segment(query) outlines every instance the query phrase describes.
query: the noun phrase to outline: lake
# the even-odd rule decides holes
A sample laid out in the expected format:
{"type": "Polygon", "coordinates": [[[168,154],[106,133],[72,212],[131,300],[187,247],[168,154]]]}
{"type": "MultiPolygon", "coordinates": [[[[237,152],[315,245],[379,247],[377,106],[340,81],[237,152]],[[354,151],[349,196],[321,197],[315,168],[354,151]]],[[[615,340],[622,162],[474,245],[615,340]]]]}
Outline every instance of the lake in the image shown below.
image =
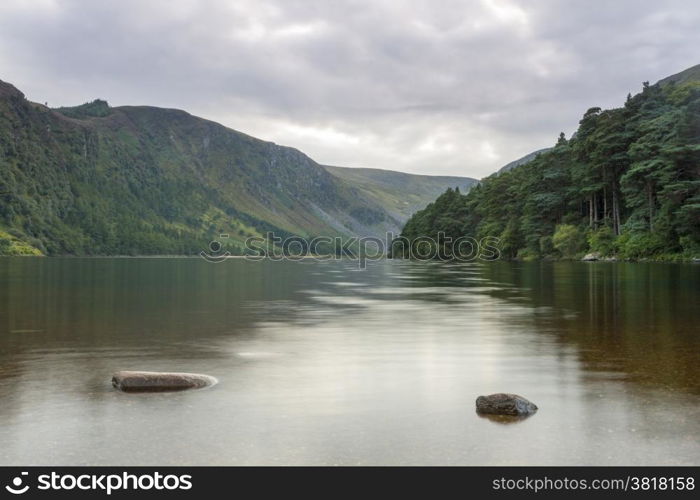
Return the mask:
{"type": "Polygon", "coordinates": [[[525,465],[700,464],[700,264],[546,262],[457,264],[396,261],[373,262],[363,271],[353,261],[252,262],[235,258],[216,264],[193,258],[1,258],[0,273],[0,465],[228,465],[247,464],[410,465],[525,465]],[[127,394],[110,387],[114,370],[199,371],[219,378],[212,388],[179,393],[127,394]],[[475,414],[475,397],[496,392],[517,392],[539,405],[539,411],[529,419],[504,421],[475,414]]]}

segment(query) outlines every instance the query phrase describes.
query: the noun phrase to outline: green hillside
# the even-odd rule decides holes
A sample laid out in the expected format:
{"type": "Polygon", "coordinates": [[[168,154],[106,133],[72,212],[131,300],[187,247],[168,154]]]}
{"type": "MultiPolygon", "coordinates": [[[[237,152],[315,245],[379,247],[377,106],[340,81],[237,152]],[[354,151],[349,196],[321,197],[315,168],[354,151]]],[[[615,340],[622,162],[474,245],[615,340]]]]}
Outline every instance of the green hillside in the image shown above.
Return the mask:
{"type": "MultiPolygon", "coordinates": [[[[8,83],[0,83],[0,254],[96,255],[193,254],[207,248],[209,241],[226,232],[228,251],[242,253],[244,239],[271,231],[281,236],[382,235],[387,229],[396,232],[411,214],[396,209],[394,201],[375,194],[385,188],[374,188],[371,182],[353,183],[349,178],[332,173],[297,150],[262,141],[178,110],[139,106],[111,107],[102,99],[76,107],[52,109],[27,101],[21,92],[8,83]]],[[[419,203],[423,205],[435,196],[427,192],[419,203]]],[[[414,195],[398,190],[391,195],[409,197],[414,195]]]]}
{"type": "Polygon", "coordinates": [[[530,162],[536,158],[540,154],[550,150],[552,148],[542,148],[544,149],[537,150],[507,164],[499,169],[495,174],[499,174],[508,171],[512,169],[530,162]]]}
{"type": "Polygon", "coordinates": [[[659,85],[664,86],[670,83],[674,83],[677,85],[682,85],[686,83],[692,82],[696,82],[700,81],[700,63],[679,73],[670,76],[663,79],[658,82],[659,85]]]}
{"type": "MultiPolygon", "coordinates": [[[[585,113],[574,137],[568,141],[561,135],[555,147],[518,168],[488,177],[466,195],[449,190],[409,220],[401,234],[410,240],[423,236],[437,237],[442,232],[448,237],[470,236],[480,239],[488,236],[499,238],[502,257],[510,258],[573,258],[589,252],[629,259],[651,258],[660,259],[700,257],[700,73],[697,66],[654,85],[645,84],[641,93],[629,97],[623,107],[607,110],[592,108],[585,113]]],[[[449,255],[450,249],[441,241],[434,250],[449,255]]]]}
{"type": "MultiPolygon", "coordinates": [[[[368,199],[384,207],[389,214],[391,219],[405,221],[414,213],[423,207],[448,188],[454,188],[458,187],[466,193],[478,180],[466,177],[417,175],[380,169],[358,168],[351,168],[327,166],[325,168],[332,174],[361,189],[368,199]]],[[[400,231],[400,227],[386,227],[396,235],[400,231]]]]}

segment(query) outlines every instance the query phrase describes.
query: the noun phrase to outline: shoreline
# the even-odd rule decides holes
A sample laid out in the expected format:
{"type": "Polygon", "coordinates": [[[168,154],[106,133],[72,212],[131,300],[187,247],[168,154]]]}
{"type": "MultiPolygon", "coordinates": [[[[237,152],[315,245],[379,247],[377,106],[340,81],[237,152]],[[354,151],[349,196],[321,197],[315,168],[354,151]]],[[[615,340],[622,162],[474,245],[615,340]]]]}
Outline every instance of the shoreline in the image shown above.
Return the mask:
{"type": "MultiPolygon", "coordinates": [[[[544,262],[576,262],[592,264],[597,263],[647,263],[700,264],[700,258],[695,257],[689,258],[652,258],[630,259],[619,259],[612,257],[602,257],[597,259],[567,259],[563,258],[519,259],[474,260],[468,262],[504,262],[521,263],[544,262]]],[[[0,255],[0,259],[4,258],[41,259],[171,259],[199,259],[211,262],[199,255],[179,255],[175,254],[159,255],[25,255],[0,255]]],[[[292,258],[277,258],[273,259],[247,256],[243,255],[229,255],[219,257],[220,261],[232,259],[242,259],[257,262],[270,260],[277,262],[282,260],[289,261],[314,260],[326,261],[333,260],[359,260],[355,258],[330,256],[296,256],[292,258]]],[[[384,256],[381,260],[412,261],[420,261],[420,259],[389,258],[384,256]]],[[[448,260],[430,259],[425,262],[435,262],[454,263],[456,260],[448,260]]],[[[374,263],[377,259],[371,259],[374,263]]]]}

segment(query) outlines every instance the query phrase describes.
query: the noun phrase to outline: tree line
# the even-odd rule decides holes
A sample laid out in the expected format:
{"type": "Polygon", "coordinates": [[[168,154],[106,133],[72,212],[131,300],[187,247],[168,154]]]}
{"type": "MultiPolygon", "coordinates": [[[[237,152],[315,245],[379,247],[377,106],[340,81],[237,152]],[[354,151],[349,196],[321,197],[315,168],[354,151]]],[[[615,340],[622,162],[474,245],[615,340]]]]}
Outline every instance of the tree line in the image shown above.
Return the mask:
{"type": "Polygon", "coordinates": [[[538,155],[534,160],[508,171],[488,177],[464,195],[457,189],[449,189],[434,202],[413,215],[402,230],[402,237],[412,241],[421,236],[454,238],[469,236],[479,239],[489,236],[499,238],[502,257],[511,259],[576,258],[588,252],[628,259],[672,259],[700,257],[700,81],[692,81],[679,84],[650,85],[645,81],[642,91],[634,96],[629,95],[623,107],[612,109],[591,108],[583,115],[576,133],[568,140],[561,133],[555,147],[538,155]]]}

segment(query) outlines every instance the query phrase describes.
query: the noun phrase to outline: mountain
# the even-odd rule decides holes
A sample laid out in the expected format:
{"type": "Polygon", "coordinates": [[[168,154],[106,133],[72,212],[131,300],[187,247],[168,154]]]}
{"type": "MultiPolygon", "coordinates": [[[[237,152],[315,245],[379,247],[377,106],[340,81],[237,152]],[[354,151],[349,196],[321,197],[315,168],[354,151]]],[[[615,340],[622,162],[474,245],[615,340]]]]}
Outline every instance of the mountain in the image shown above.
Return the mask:
{"type": "Polygon", "coordinates": [[[683,71],[665,78],[661,80],[659,80],[658,85],[662,86],[666,85],[670,83],[674,83],[677,85],[682,85],[686,83],[693,82],[700,82],[700,63],[683,71]]]}
{"type": "Polygon", "coordinates": [[[510,170],[514,168],[528,163],[536,158],[539,154],[543,153],[552,149],[553,148],[542,148],[526,155],[522,157],[507,164],[499,169],[496,173],[497,175],[510,170]]]}
{"type": "MultiPolygon", "coordinates": [[[[391,220],[399,220],[404,222],[416,211],[420,209],[448,188],[459,188],[462,192],[466,192],[479,181],[475,179],[466,177],[418,175],[379,169],[338,167],[332,166],[324,166],[330,173],[356,187],[362,191],[366,198],[383,207],[388,213],[391,220]]],[[[400,228],[392,228],[393,234],[398,234],[400,228]]]]}
{"type": "MultiPolygon", "coordinates": [[[[538,154],[527,163],[484,179],[466,194],[448,190],[425,208],[412,216],[403,228],[401,236],[410,241],[426,237],[433,238],[433,255],[460,257],[450,246],[448,238],[474,237],[479,241],[496,241],[502,257],[524,259],[553,258],[575,258],[589,252],[626,259],[687,259],[700,257],[700,65],[651,85],[645,81],[641,92],[628,98],[623,107],[606,110],[594,106],[584,113],[576,133],[568,141],[562,134],[554,147],[538,154]]],[[[405,241],[391,253],[409,256],[405,241]]],[[[420,254],[428,254],[426,247],[420,254]]]]}
{"type": "Polygon", "coordinates": [[[405,181],[393,188],[380,178],[373,182],[373,174],[354,176],[346,169],[321,166],[298,150],[263,141],[179,110],[142,106],[111,107],[100,99],[80,106],[53,109],[27,100],[13,85],[0,82],[0,254],[44,253],[50,255],[193,254],[207,248],[210,241],[225,232],[228,251],[242,254],[246,238],[273,232],[282,237],[297,235],[303,237],[348,235],[381,236],[387,231],[397,232],[414,208],[432,200],[435,190],[458,184],[469,185],[473,180],[458,178],[443,179],[388,172],[405,181]]]}

